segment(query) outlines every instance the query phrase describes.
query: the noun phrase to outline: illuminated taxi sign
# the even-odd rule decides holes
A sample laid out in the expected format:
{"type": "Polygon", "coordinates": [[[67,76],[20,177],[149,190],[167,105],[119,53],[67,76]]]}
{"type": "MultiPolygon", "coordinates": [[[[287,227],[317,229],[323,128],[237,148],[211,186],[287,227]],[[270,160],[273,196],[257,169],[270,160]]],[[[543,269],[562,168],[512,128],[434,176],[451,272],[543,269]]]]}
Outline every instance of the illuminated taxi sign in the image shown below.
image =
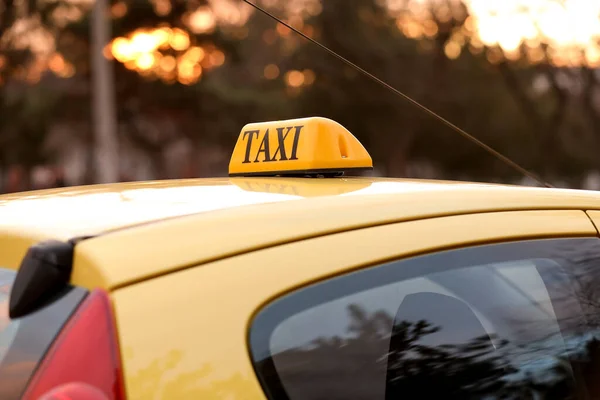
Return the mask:
{"type": "Polygon", "coordinates": [[[293,176],[316,175],[339,175],[349,171],[371,170],[373,166],[371,157],[359,141],[345,128],[337,122],[324,118],[315,117],[299,119],[249,124],[242,129],[230,160],[229,176],[271,176],[282,175],[293,176]]]}

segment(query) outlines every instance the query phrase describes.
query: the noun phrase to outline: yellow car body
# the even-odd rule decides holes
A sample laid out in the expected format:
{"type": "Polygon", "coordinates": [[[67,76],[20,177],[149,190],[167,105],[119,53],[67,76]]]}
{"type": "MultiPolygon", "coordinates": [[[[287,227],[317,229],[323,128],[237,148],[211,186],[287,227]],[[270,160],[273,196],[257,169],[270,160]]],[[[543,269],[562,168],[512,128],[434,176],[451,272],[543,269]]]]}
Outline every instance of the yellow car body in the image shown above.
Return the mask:
{"type": "Polygon", "coordinates": [[[0,201],[0,265],[16,269],[29,246],[43,239],[63,239],[85,235],[96,236],[77,245],[71,284],[91,289],[99,287],[110,291],[116,315],[128,399],[219,399],[231,394],[233,398],[266,399],[248,355],[247,331],[254,315],[265,303],[297,288],[385,261],[445,249],[491,242],[553,237],[597,236],[596,224],[600,223],[600,194],[594,192],[427,181],[356,178],[314,179],[258,178],[235,178],[106,185],[43,191],[2,197],[0,201]]]}
{"type": "Polygon", "coordinates": [[[29,246],[43,240],[87,237],[76,245],[70,284],[92,290],[100,287],[109,293],[115,317],[127,399],[265,399],[269,397],[257,377],[250,355],[248,332],[257,313],[273,301],[300,288],[384,263],[420,255],[484,244],[547,238],[597,237],[600,220],[600,196],[599,192],[437,181],[372,178],[310,178],[240,177],[111,184],[40,191],[0,196],[0,266],[17,270],[29,246]]]}

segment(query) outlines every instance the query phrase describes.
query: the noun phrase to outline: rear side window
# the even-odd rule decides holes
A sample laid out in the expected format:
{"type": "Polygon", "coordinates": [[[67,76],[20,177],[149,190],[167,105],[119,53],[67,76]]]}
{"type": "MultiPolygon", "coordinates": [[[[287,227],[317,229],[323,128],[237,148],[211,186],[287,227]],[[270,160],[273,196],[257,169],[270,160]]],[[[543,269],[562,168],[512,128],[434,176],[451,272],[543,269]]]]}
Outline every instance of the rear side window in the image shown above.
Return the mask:
{"type": "Polygon", "coordinates": [[[24,391],[29,381],[46,352],[66,322],[88,292],[83,289],[75,288],[65,291],[57,301],[27,316],[13,320],[8,317],[9,294],[16,275],[15,271],[0,268],[0,399],[6,400],[19,399],[24,391]]]}
{"type": "Polygon", "coordinates": [[[394,262],[342,276],[296,291],[273,302],[258,313],[250,329],[251,354],[257,374],[269,398],[278,400],[367,399],[374,400],[448,398],[517,399],[526,398],[581,399],[600,398],[600,387],[595,383],[600,373],[600,240],[579,238],[539,240],[481,246],[437,253],[394,262]]]}

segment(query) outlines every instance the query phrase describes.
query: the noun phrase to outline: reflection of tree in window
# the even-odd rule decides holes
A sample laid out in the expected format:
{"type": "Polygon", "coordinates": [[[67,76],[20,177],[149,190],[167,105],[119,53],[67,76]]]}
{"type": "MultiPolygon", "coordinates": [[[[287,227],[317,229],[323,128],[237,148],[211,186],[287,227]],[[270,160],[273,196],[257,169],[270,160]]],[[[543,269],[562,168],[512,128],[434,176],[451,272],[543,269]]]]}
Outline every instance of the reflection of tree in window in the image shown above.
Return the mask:
{"type": "Polygon", "coordinates": [[[452,251],[392,263],[307,288],[277,302],[261,313],[254,323],[265,330],[254,329],[252,344],[257,370],[269,389],[269,397],[276,400],[347,399],[473,398],[482,399],[600,399],[600,273],[600,247],[597,239],[567,239],[504,244],[452,251]]]}
{"type": "MultiPolygon", "coordinates": [[[[565,357],[564,348],[545,348],[546,354],[554,362],[540,362],[536,371],[522,370],[520,365],[515,365],[510,355],[515,350],[510,343],[487,335],[472,338],[464,343],[442,343],[434,346],[425,344],[434,335],[443,335],[444,327],[434,325],[427,321],[395,321],[391,315],[382,311],[368,313],[359,306],[354,304],[347,307],[352,321],[347,329],[350,336],[320,337],[307,346],[285,351],[274,356],[277,369],[290,398],[319,399],[326,395],[328,399],[383,398],[374,395],[374,387],[361,388],[350,378],[357,375],[385,375],[385,399],[433,398],[456,399],[486,398],[525,399],[529,398],[554,399],[578,398],[572,369],[570,360],[565,357]],[[373,353],[370,349],[389,348],[389,354],[373,353]],[[490,345],[490,339],[495,339],[495,347],[490,345]]],[[[519,352],[539,351],[534,342],[527,346],[519,345],[519,352]]],[[[596,343],[590,342],[586,351],[589,355],[596,343]]]]}

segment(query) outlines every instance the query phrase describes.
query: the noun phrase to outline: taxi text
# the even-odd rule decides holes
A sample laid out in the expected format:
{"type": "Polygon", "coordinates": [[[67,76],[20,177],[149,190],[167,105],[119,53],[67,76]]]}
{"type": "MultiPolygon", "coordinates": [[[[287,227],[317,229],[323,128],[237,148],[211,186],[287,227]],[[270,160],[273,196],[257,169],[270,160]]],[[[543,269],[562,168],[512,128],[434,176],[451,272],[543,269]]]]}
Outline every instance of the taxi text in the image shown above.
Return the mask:
{"type": "Polygon", "coordinates": [[[292,126],[275,128],[275,132],[268,129],[263,133],[258,130],[248,130],[243,133],[242,139],[246,141],[246,149],[244,161],[241,163],[250,163],[298,160],[297,155],[298,145],[304,124],[299,126],[292,126]],[[251,154],[252,150],[252,144],[255,139],[261,141],[258,150],[255,155],[251,154]],[[276,138],[276,147],[273,153],[271,151],[271,142],[276,138]]]}

